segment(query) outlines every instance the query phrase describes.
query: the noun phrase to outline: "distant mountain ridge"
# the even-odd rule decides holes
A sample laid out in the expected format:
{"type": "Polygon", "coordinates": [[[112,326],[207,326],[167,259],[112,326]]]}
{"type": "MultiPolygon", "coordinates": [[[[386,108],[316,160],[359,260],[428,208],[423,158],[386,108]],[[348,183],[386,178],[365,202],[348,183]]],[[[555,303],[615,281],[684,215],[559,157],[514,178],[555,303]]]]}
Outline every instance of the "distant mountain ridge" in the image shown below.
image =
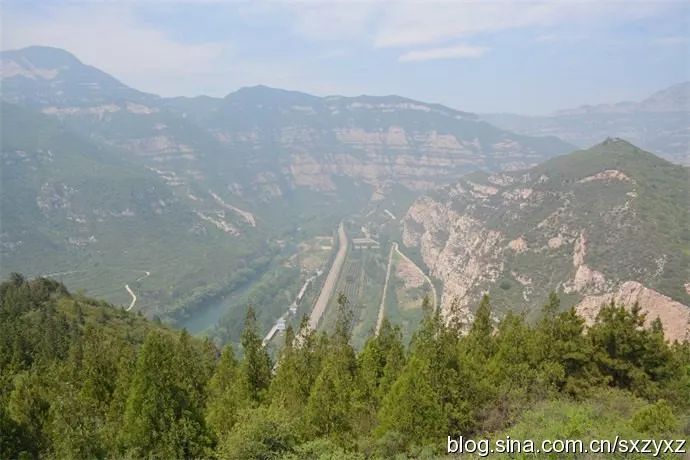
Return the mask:
{"type": "Polygon", "coordinates": [[[505,129],[524,134],[537,136],[552,135],[581,147],[588,147],[607,137],[622,137],[641,147],[654,152],[675,163],[690,165],[690,82],[683,82],[658,91],[639,102],[623,102],[612,104],[589,105],[558,111],[548,116],[525,116],[517,114],[482,114],[481,118],[505,129]]]}
{"type": "Polygon", "coordinates": [[[643,112],[690,112],[690,81],[674,85],[665,89],[656,92],[640,102],[623,102],[611,104],[587,105],[572,109],[568,109],[556,111],[554,115],[559,116],[576,115],[592,113],[620,113],[643,112]]]}
{"type": "Polygon", "coordinates": [[[445,183],[475,169],[497,170],[523,168],[569,150],[571,146],[555,138],[533,138],[514,134],[494,127],[471,114],[436,104],[429,104],[397,96],[319,97],[303,93],[259,86],[241,89],[223,98],[162,98],[129,88],[107,74],[84,64],[64,50],[32,46],[23,50],[5,52],[0,55],[3,79],[2,99],[60,118],[73,129],[93,139],[124,150],[151,166],[150,161],[173,166],[182,181],[203,177],[232,189],[237,200],[252,196],[263,202],[283,196],[300,187],[322,192],[336,190],[337,176],[363,182],[379,194],[395,183],[419,190],[445,183]]]}

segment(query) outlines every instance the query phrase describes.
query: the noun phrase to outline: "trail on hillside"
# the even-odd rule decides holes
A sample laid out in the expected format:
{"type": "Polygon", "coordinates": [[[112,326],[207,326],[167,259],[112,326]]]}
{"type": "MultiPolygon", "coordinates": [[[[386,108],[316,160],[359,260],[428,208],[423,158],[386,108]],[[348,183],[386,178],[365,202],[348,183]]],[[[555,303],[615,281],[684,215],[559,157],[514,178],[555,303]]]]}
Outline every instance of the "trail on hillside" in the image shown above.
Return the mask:
{"type": "Polygon", "coordinates": [[[426,273],[413,261],[410,258],[400,251],[399,247],[396,242],[395,249],[398,254],[405,259],[417,269],[424,277],[427,282],[430,286],[432,290],[433,294],[433,308],[435,312],[438,304],[438,300],[436,288],[426,273]]]}
{"type": "MultiPolygon", "coordinates": [[[[54,272],[45,274],[40,276],[47,277],[52,277],[75,274],[76,273],[85,273],[91,270],[69,270],[71,271],[54,272]]],[[[115,270],[130,271],[142,272],[144,274],[134,281],[138,282],[146,278],[151,275],[151,271],[143,270],[122,268],[106,267],[101,268],[107,268],[115,270]]],[[[131,297],[131,302],[126,311],[130,311],[135,305],[137,300],[137,296],[127,283],[125,285],[125,289],[131,297]]]]}
{"type": "Polygon", "coordinates": [[[332,295],[340,275],[341,270],[344,263],[348,245],[347,236],[344,229],[344,223],[341,222],[338,229],[339,243],[339,248],[314,307],[310,315],[309,322],[310,327],[315,331],[332,295]]]}
{"type": "Polygon", "coordinates": [[[389,254],[385,280],[382,295],[381,302],[379,308],[375,332],[378,336],[383,321],[385,310],[385,303],[391,270],[393,253],[396,252],[418,270],[422,275],[430,286],[433,293],[433,309],[436,310],[438,304],[437,297],[437,292],[435,287],[431,280],[418,265],[407,256],[399,250],[399,246],[397,242],[393,242],[389,254]]]}

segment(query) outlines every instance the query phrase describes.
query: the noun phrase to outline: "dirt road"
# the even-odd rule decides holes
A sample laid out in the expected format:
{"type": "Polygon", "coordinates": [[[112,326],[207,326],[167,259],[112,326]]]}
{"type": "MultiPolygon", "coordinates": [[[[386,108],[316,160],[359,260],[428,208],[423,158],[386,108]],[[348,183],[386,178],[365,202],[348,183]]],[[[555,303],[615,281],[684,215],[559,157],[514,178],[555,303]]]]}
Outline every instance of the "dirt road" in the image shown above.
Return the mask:
{"type": "Polygon", "coordinates": [[[436,311],[437,305],[438,300],[436,288],[430,279],[418,265],[403,253],[399,249],[397,242],[395,245],[395,249],[398,254],[405,259],[417,269],[424,277],[431,288],[433,293],[433,307],[436,311]]]}

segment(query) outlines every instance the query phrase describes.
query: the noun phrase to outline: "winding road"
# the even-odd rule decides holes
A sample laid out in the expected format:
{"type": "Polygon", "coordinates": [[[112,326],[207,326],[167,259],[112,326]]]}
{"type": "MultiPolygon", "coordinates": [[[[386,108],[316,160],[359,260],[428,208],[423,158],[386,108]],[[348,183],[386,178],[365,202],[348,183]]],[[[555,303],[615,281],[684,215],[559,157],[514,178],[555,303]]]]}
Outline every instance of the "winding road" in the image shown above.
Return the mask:
{"type": "MultiPolygon", "coordinates": [[[[133,291],[129,286],[128,284],[125,284],[125,288],[132,298],[131,302],[129,306],[126,310],[126,311],[130,311],[135,305],[137,300],[137,297],[133,291]]],[[[148,271],[143,271],[144,275],[140,277],[135,280],[137,282],[144,279],[149,276],[150,276],[150,272],[148,271]]]]}
{"type": "Polygon", "coordinates": [[[316,329],[332,295],[340,275],[341,270],[344,263],[348,247],[348,240],[344,228],[344,223],[341,222],[338,229],[339,243],[339,248],[332,265],[327,275],[326,279],[310,315],[309,322],[311,329],[316,330],[316,329]]]}

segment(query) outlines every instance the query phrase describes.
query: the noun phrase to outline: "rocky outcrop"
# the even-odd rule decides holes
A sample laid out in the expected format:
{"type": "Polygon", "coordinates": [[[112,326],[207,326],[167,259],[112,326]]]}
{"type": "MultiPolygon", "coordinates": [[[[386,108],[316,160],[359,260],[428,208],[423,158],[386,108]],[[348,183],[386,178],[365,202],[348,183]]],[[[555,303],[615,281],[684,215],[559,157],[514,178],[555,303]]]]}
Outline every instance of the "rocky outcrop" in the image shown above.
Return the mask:
{"type": "Polygon", "coordinates": [[[481,222],[466,215],[460,215],[447,209],[443,205],[428,198],[417,202],[406,214],[403,235],[403,242],[407,247],[414,246],[419,247],[424,262],[434,277],[443,280],[444,285],[441,298],[441,308],[443,313],[449,314],[451,305],[467,313],[472,300],[475,286],[495,281],[503,268],[500,261],[502,236],[500,232],[487,229],[481,222]]]}
{"type": "Polygon", "coordinates": [[[576,306],[576,310],[585,320],[588,325],[593,324],[602,306],[613,302],[618,305],[622,305],[629,308],[636,304],[640,306],[642,314],[646,314],[645,325],[650,326],[653,321],[659,318],[663,326],[665,336],[668,341],[690,341],[690,308],[654,290],[650,289],[635,281],[627,281],[621,285],[615,293],[596,296],[587,296],[576,306]]]}
{"type": "MultiPolygon", "coordinates": [[[[488,292],[497,310],[537,311],[552,291],[560,293],[566,306],[595,304],[611,297],[628,304],[638,301],[665,322],[669,337],[683,338],[684,320],[690,313],[685,297],[688,293],[682,267],[688,267],[688,258],[678,243],[682,229],[679,225],[672,231],[659,232],[655,215],[647,215],[652,208],[646,198],[650,195],[656,206],[663,206],[681,222],[686,208],[680,197],[668,197],[666,202],[659,202],[658,185],[637,179],[634,172],[668,168],[668,176],[677,175],[677,187],[686,186],[687,180],[669,164],[660,164],[658,159],[623,142],[611,140],[586,152],[578,152],[527,171],[487,175],[474,174],[417,200],[409,209],[403,220],[403,243],[408,247],[417,249],[430,274],[443,283],[442,308],[448,314],[452,305],[467,314],[483,293],[488,292]],[[633,279],[645,284],[645,288],[634,288],[626,282],[633,279]],[[613,169],[608,163],[627,165],[613,169]]],[[[659,175],[658,181],[668,180],[659,175]]]]}

